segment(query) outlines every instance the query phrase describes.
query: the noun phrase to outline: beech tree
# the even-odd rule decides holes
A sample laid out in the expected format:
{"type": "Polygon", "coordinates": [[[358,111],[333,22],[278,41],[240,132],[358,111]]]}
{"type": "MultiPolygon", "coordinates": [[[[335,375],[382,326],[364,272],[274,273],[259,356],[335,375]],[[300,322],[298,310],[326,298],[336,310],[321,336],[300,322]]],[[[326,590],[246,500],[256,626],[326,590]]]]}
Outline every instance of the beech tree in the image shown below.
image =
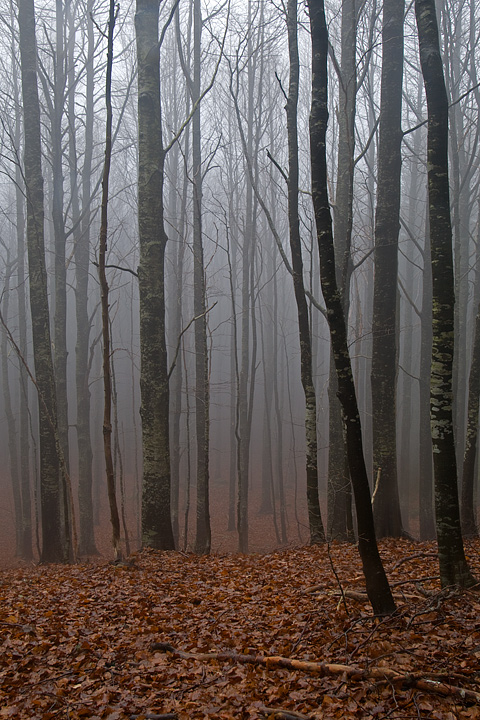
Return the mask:
{"type": "Polygon", "coordinates": [[[320,273],[322,290],[325,302],[338,383],[339,398],[341,403],[350,475],[356,504],[358,528],[358,543],[369,599],[376,614],[387,614],[395,611],[395,605],[379,553],[376,540],[368,479],[363,452],[361,426],[347,342],[346,326],[342,303],[336,280],[332,222],[327,186],[326,141],[328,114],[327,58],[328,50],[328,37],[323,0],[309,0],[308,5],[310,17],[312,48],[312,101],[310,117],[310,145],[312,184],[312,195],[320,260],[320,273]]]}
{"type": "Polygon", "coordinates": [[[427,99],[428,125],[427,158],[433,299],[433,335],[430,404],[434,464],[435,506],[441,587],[453,585],[467,587],[475,582],[465,557],[460,523],[453,418],[454,306],[455,302],[448,164],[448,105],[439,40],[435,0],[416,0],[415,9],[418,31],[421,65],[427,99]]]}
{"type": "Polygon", "coordinates": [[[175,549],[170,510],[169,395],[169,385],[165,331],[165,304],[164,263],[167,235],[164,224],[163,194],[165,154],[162,138],[159,61],[159,0],[137,0],[135,19],[138,71],[138,213],[140,252],[138,275],[140,298],[141,405],[143,465],[142,545],[165,550],[175,549]]]}
{"type": "Polygon", "coordinates": [[[371,382],[372,388],[373,460],[376,483],[374,499],[374,514],[377,535],[399,537],[402,533],[402,527],[397,476],[396,407],[397,365],[397,294],[398,238],[400,226],[400,196],[402,131],[401,125],[403,60],[404,3],[397,0],[384,0],[383,7],[382,52],[382,69],[378,159],[378,184],[375,223],[375,267],[372,335],[372,359],[371,382]]]}
{"type": "Polygon", "coordinates": [[[288,157],[288,214],[294,290],[297,308],[301,362],[301,379],[305,395],[306,470],[307,486],[307,498],[310,532],[310,540],[311,544],[324,542],[325,536],[320,510],[318,480],[316,396],[312,370],[312,348],[308,308],[303,279],[303,264],[298,204],[299,186],[298,180],[299,168],[297,123],[299,80],[299,64],[297,26],[297,0],[289,0],[287,4],[287,24],[290,66],[289,87],[286,109],[287,113],[288,157]]]}
{"type": "Polygon", "coordinates": [[[37,78],[37,51],[35,31],[35,14],[33,0],[19,0],[18,9],[24,126],[24,171],[27,206],[27,245],[30,283],[30,303],[36,383],[38,394],[40,453],[40,482],[42,533],[41,561],[46,562],[62,562],[69,558],[68,528],[61,509],[62,491],[59,457],[55,382],[52,358],[44,238],[44,195],[41,159],[40,111],[37,78]]]}

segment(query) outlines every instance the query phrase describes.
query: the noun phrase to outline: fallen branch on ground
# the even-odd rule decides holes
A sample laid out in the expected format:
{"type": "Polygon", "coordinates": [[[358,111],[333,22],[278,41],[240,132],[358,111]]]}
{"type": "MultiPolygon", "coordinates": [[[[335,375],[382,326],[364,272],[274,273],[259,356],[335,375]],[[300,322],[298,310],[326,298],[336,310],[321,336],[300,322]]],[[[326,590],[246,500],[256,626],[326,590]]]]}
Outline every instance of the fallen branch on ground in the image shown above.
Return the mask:
{"type": "Polygon", "coordinates": [[[264,715],[270,719],[268,720],[310,720],[310,717],[301,713],[281,708],[270,708],[263,706],[256,708],[260,714],[264,715]]]}
{"type": "Polygon", "coordinates": [[[269,669],[279,668],[316,674],[322,676],[342,675],[354,681],[367,680],[373,680],[398,684],[446,697],[451,696],[470,703],[480,704],[480,693],[409,673],[400,673],[392,668],[382,667],[376,667],[365,669],[355,666],[349,665],[298,660],[280,656],[265,656],[224,651],[207,653],[194,653],[177,650],[168,643],[154,643],[150,646],[152,651],[159,651],[170,654],[173,658],[192,660],[203,662],[222,661],[263,666],[269,669]]]}

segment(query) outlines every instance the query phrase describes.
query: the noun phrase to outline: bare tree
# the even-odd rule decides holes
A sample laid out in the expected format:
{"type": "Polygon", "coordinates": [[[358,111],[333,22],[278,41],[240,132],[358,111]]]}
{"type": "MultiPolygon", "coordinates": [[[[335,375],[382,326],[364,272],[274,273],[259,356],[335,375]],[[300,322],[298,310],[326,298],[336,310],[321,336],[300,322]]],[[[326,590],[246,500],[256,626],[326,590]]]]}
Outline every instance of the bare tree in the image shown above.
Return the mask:
{"type": "Polygon", "coordinates": [[[448,104],[440,49],[435,0],[416,0],[415,5],[420,51],[420,58],[427,100],[428,114],[428,139],[427,156],[432,277],[433,285],[433,337],[430,404],[434,465],[436,522],[441,583],[443,588],[450,585],[469,586],[475,582],[465,557],[461,533],[452,409],[453,391],[454,319],[454,281],[448,171],[448,104]]]}
{"type": "Polygon", "coordinates": [[[350,474],[356,504],[358,527],[358,544],[365,577],[368,596],[375,613],[386,614],[395,611],[395,605],[379,553],[375,535],[368,479],[363,452],[361,426],[347,343],[346,327],[342,303],[336,280],[332,222],[327,190],[326,137],[328,114],[327,69],[328,37],[323,0],[308,0],[312,43],[312,102],[310,118],[310,144],[313,200],[320,260],[321,284],[327,311],[327,315],[338,381],[339,397],[341,402],[350,474]]]}
{"type": "Polygon", "coordinates": [[[69,558],[69,531],[62,520],[60,467],[56,441],[57,437],[57,417],[54,374],[51,347],[44,240],[44,197],[41,159],[40,116],[37,77],[37,55],[35,29],[35,14],[33,0],[20,0],[18,19],[20,35],[20,49],[25,137],[24,168],[27,203],[27,242],[30,284],[30,305],[32,325],[35,370],[39,404],[40,444],[40,476],[42,531],[42,547],[41,558],[43,562],[62,562],[69,558]]]}

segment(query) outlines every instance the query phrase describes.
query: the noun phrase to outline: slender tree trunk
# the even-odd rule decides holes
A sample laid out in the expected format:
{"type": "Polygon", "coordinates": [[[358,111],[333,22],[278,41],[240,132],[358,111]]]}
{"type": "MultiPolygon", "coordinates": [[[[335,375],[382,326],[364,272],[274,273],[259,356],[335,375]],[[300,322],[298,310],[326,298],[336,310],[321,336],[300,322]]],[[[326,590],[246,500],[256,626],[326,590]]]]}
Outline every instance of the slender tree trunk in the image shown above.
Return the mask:
{"type": "Polygon", "coordinates": [[[427,156],[430,230],[432,260],[433,300],[433,337],[430,406],[434,464],[436,522],[441,586],[457,585],[463,587],[471,585],[475,582],[465,557],[461,531],[457,484],[457,474],[453,428],[452,391],[452,370],[454,350],[454,282],[448,172],[448,104],[440,52],[435,0],[416,0],[415,4],[420,50],[420,58],[426,93],[428,112],[428,141],[427,156]]]}
{"type": "Polygon", "coordinates": [[[143,462],[142,541],[144,545],[166,550],[175,548],[170,514],[171,488],[169,441],[169,389],[165,329],[165,303],[164,262],[167,237],[164,224],[163,197],[165,152],[162,141],[159,64],[159,0],[137,0],[135,22],[137,46],[138,80],[139,173],[138,184],[138,203],[140,254],[139,274],[140,307],[141,399],[143,462]]]}
{"type": "MultiPolygon", "coordinates": [[[[341,293],[345,316],[348,317],[350,302],[350,282],[352,270],[351,243],[353,220],[353,198],[356,96],[357,91],[356,54],[357,0],[345,0],[342,4],[341,45],[341,66],[339,75],[338,142],[337,181],[334,217],[334,235],[337,283],[341,293]]],[[[329,446],[328,469],[328,518],[329,538],[339,540],[353,540],[353,530],[351,522],[351,488],[342,425],[340,404],[337,393],[338,387],[333,354],[331,354],[329,376],[329,446]]]]}
{"type": "MultiPolygon", "coordinates": [[[[55,66],[54,71],[53,105],[51,109],[52,177],[53,182],[52,211],[54,234],[55,260],[55,301],[54,324],[54,363],[57,398],[58,432],[67,470],[69,466],[68,433],[67,363],[67,313],[66,242],[64,219],[63,152],[62,124],[65,102],[65,77],[64,16],[62,0],[56,0],[55,66]]],[[[68,502],[64,505],[68,508],[68,502]]]]}
{"type": "Polygon", "coordinates": [[[419,429],[419,472],[420,476],[419,493],[420,540],[431,540],[436,537],[433,501],[433,460],[432,437],[430,423],[430,391],[432,344],[432,273],[430,239],[429,221],[427,212],[423,256],[423,274],[422,297],[419,395],[419,429]]]}
{"type": "MultiPolygon", "coordinates": [[[[8,449],[10,468],[10,478],[13,498],[15,525],[15,552],[17,557],[23,558],[23,520],[22,497],[19,469],[19,458],[18,453],[16,423],[11,400],[9,373],[9,364],[8,341],[6,329],[3,327],[0,341],[1,369],[6,423],[7,427],[8,449]]],[[[4,324],[8,327],[9,317],[10,291],[10,281],[13,264],[10,259],[10,253],[7,249],[7,256],[5,260],[5,279],[2,293],[3,297],[1,310],[4,324]]]]}
{"type": "Polygon", "coordinates": [[[104,451],[107,485],[112,531],[112,540],[115,560],[121,557],[120,540],[120,521],[116,493],[116,482],[114,468],[112,446],[112,421],[111,417],[112,409],[111,348],[109,308],[109,288],[106,276],[106,262],[108,218],[109,181],[112,147],[112,119],[111,86],[113,59],[113,37],[116,15],[116,6],[114,0],[110,0],[108,31],[108,46],[106,84],[106,104],[107,110],[105,152],[105,157],[102,182],[102,193],[101,216],[99,251],[99,276],[101,293],[102,326],[103,348],[103,361],[104,405],[103,428],[104,451]]]}
{"type": "MultiPolygon", "coordinates": [[[[19,363],[20,396],[19,401],[19,463],[22,509],[22,528],[21,557],[28,561],[32,558],[33,550],[30,464],[30,438],[28,396],[28,377],[23,363],[19,363]]],[[[16,228],[17,250],[17,281],[18,329],[18,343],[22,357],[27,359],[27,311],[25,259],[25,206],[24,179],[18,162],[15,167],[16,228]]],[[[15,101],[15,147],[20,149],[21,131],[21,107],[17,65],[17,49],[12,38],[12,71],[15,101]]],[[[11,16],[13,24],[14,12],[11,6],[11,16]]]]}
{"type": "Polygon", "coordinates": [[[288,0],[287,9],[287,21],[290,67],[289,88],[286,108],[287,114],[288,156],[288,213],[294,290],[297,309],[300,345],[301,369],[301,380],[305,396],[306,471],[307,485],[307,502],[311,545],[326,541],[320,510],[317,446],[317,422],[316,399],[312,368],[312,351],[309,316],[303,277],[303,266],[298,205],[299,181],[299,169],[297,123],[299,80],[299,64],[297,26],[297,0],[288,0]]]}
{"type": "MultiPolygon", "coordinates": [[[[207,342],[206,296],[204,258],[202,230],[202,200],[203,188],[201,142],[201,123],[200,104],[192,117],[193,200],[193,235],[194,291],[195,339],[195,406],[197,453],[197,493],[196,516],[197,520],[195,550],[199,554],[209,554],[211,543],[209,496],[209,376],[207,342]]],[[[194,51],[193,78],[191,86],[192,104],[198,103],[200,96],[201,64],[201,38],[202,22],[200,0],[194,0],[194,51]]]]}
{"type": "Polygon", "coordinates": [[[73,71],[74,30],[75,19],[70,4],[69,21],[70,37],[68,66],[70,74],[68,104],[69,128],[69,150],[70,182],[72,202],[72,223],[74,228],[75,292],[76,337],[75,356],[75,377],[77,400],[76,434],[77,438],[78,466],[79,542],[79,555],[93,555],[98,553],[95,542],[93,502],[93,456],[91,440],[91,427],[90,414],[91,404],[89,360],[91,324],[88,313],[88,294],[91,214],[90,205],[93,142],[94,92],[93,62],[94,46],[93,20],[91,16],[93,0],[89,0],[86,18],[87,36],[86,85],[85,96],[85,148],[81,178],[82,194],[82,212],[80,218],[80,209],[75,134],[75,104],[73,71]]]}
{"type": "Polygon", "coordinates": [[[36,381],[39,399],[40,469],[41,513],[42,521],[42,542],[41,561],[46,562],[62,562],[68,558],[68,544],[62,525],[60,467],[56,444],[57,432],[57,417],[54,376],[51,346],[44,239],[44,197],[41,155],[40,114],[37,80],[37,60],[34,5],[33,0],[19,0],[19,13],[20,47],[25,137],[24,168],[27,202],[27,240],[30,287],[30,300],[36,381]]]}
{"type": "Polygon", "coordinates": [[[477,445],[480,399],[480,304],[475,318],[474,339],[468,389],[468,405],[467,424],[461,490],[461,515],[462,529],[464,537],[478,537],[478,529],[476,519],[476,509],[474,488],[475,484],[475,472],[477,452],[477,445]]]}
{"type": "Polygon", "coordinates": [[[346,437],[348,461],[356,505],[358,528],[358,543],[365,577],[368,596],[375,613],[384,614],[394,612],[395,605],[378,550],[376,541],[368,480],[363,453],[361,427],[347,343],[346,327],[341,298],[336,281],[332,223],[327,191],[326,134],[328,116],[327,67],[328,37],[323,0],[309,0],[309,6],[312,46],[312,104],[310,118],[310,136],[312,191],[320,259],[321,284],[326,307],[338,381],[339,394],[346,437]]]}
{"type": "Polygon", "coordinates": [[[375,268],[372,336],[372,363],[371,378],[373,419],[373,465],[374,477],[378,479],[375,490],[374,515],[377,536],[399,537],[402,533],[402,524],[397,477],[396,410],[397,359],[397,290],[398,240],[400,224],[401,166],[401,150],[402,136],[401,121],[402,99],[404,3],[397,0],[384,0],[383,6],[382,57],[382,71],[378,163],[378,188],[375,224],[375,268]]]}

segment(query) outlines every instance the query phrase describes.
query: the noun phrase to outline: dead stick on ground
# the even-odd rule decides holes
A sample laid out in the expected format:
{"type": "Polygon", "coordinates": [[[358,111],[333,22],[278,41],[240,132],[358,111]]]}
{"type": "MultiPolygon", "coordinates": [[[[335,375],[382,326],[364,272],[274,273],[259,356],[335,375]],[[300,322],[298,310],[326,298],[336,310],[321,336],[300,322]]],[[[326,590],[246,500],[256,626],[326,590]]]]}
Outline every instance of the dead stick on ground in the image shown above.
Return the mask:
{"type": "Polygon", "coordinates": [[[270,719],[275,720],[310,720],[309,716],[293,711],[280,708],[270,708],[263,706],[257,708],[259,713],[266,716],[270,719]]]}
{"type": "Polygon", "coordinates": [[[377,668],[363,669],[356,666],[298,660],[280,656],[267,656],[248,654],[241,654],[233,652],[191,653],[177,650],[167,643],[153,643],[151,647],[153,651],[169,652],[172,657],[180,659],[190,659],[202,662],[219,661],[227,661],[243,664],[260,665],[269,668],[281,668],[317,674],[321,676],[343,675],[353,681],[368,680],[386,681],[392,683],[406,685],[423,691],[448,697],[452,696],[471,703],[480,704],[480,693],[445,683],[410,674],[400,673],[390,668],[377,668]]]}

